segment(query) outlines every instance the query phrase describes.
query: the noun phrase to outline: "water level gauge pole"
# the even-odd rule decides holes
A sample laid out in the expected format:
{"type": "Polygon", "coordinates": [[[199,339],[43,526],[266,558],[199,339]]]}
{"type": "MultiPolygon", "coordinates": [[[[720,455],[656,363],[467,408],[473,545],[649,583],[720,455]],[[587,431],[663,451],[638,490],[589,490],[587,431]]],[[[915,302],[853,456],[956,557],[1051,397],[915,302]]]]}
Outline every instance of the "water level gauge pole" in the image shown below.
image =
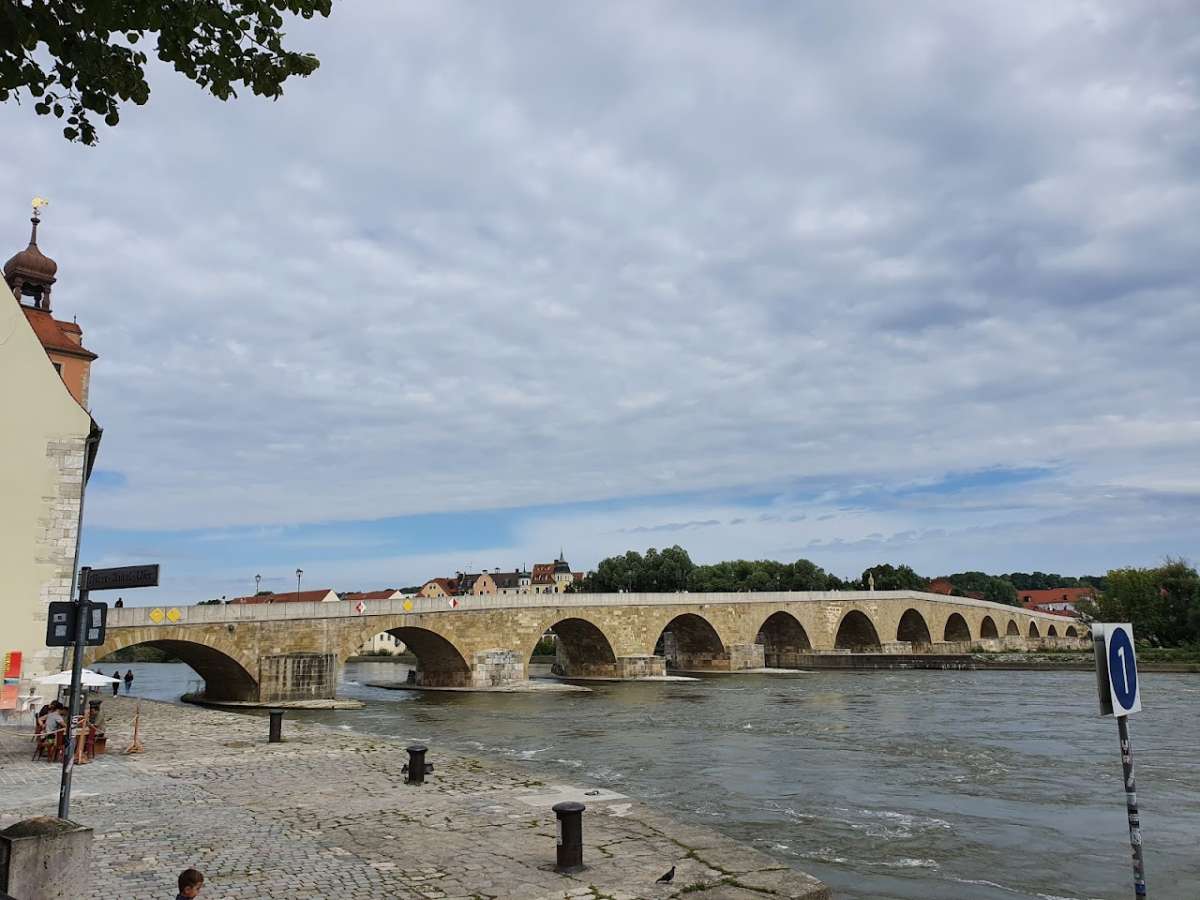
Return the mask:
{"type": "Polygon", "coordinates": [[[1147,898],[1140,822],[1131,745],[1126,715],[1117,717],[1125,792],[1134,877],[1135,898],[1147,898]]]}
{"type": "Polygon", "coordinates": [[[1142,710],[1132,625],[1128,623],[1092,623],[1091,627],[1095,656],[1099,707],[1101,716],[1113,716],[1117,719],[1134,878],[1135,897],[1142,900],[1147,897],[1143,853],[1143,845],[1127,716],[1142,710]]]}

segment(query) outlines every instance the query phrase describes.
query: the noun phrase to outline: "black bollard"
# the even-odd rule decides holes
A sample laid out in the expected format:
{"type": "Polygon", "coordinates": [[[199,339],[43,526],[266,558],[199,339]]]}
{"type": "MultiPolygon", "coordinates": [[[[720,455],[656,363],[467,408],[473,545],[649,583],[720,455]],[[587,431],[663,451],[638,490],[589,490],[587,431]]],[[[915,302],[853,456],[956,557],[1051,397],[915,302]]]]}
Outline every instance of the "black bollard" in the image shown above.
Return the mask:
{"type": "Polygon", "coordinates": [[[428,748],[420,744],[407,746],[406,750],[409,756],[406,783],[419,785],[424,783],[424,777],[427,772],[427,765],[424,760],[428,748]]]}
{"type": "Polygon", "coordinates": [[[583,870],[582,814],[586,807],[583,803],[569,801],[558,803],[552,807],[557,817],[557,848],[556,871],[563,873],[572,873],[583,870]]]}
{"type": "Polygon", "coordinates": [[[284,713],[284,709],[271,709],[269,712],[270,719],[269,730],[269,743],[277,743],[281,742],[281,730],[282,720],[284,713]]]}

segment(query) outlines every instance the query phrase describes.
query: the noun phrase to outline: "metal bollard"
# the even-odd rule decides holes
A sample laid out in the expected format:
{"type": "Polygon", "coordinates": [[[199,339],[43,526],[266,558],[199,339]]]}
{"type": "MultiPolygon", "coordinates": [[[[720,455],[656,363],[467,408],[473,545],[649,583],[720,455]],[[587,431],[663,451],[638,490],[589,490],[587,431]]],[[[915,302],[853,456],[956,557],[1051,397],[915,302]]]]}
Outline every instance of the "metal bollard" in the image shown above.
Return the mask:
{"type": "Polygon", "coordinates": [[[419,785],[424,783],[424,776],[432,771],[432,765],[425,762],[425,755],[428,749],[425,745],[416,744],[407,746],[406,750],[409,756],[409,762],[405,768],[407,772],[406,783],[419,785]]]}
{"type": "Polygon", "coordinates": [[[583,869],[582,813],[586,808],[584,804],[572,801],[558,803],[552,807],[557,819],[557,846],[556,871],[563,873],[577,872],[583,869]]]}
{"type": "Polygon", "coordinates": [[[281,742],[281,730],[282,720],[284,713],[284,709],[273,709],[269,711],[270,720],[269,729],[269,743],[277,743],[281,742]]]}

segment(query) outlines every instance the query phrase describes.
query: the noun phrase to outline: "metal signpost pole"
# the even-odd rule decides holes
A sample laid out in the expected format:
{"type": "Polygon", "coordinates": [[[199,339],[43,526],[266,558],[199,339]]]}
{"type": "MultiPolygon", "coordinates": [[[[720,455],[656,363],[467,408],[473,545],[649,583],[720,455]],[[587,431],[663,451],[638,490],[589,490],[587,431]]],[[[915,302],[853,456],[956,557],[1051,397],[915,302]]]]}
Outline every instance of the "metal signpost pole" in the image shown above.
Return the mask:
{"type": "Polygon", "coordinates": [[[1128,721],[1128,716],[1142,710],[1132,625],[1127,623],[1092,623],[1092,633],[1095,651],[1097,682],[1100,712],[1101,716],[1113,716],[1117,719],[1134,879],[1135,897],[1144,900],[1147,896],[1141,830],[1128,721]]]}
{"type": "Polygon", "coordinates": [[[88,621],[89,603],[88,577],[91,567],[83,567],[79,574],[79,589],[75,605],[75,633],[69,713],[67,720],[58,810],[58,818],[69,819],[71,782],[75,756],[75,718],[80,714],[82,694],[81,685],[81,676],[88,621]]]}
{"type": "Polygon", "coordinates": [[[1134,876],[1135,898],[1146,898],[1147,894],[1142,846],[1142,841],[1131,745],[1126,716],[1117,716],[1118,725],[1130,840],[1131,845],[1134,876]]]}

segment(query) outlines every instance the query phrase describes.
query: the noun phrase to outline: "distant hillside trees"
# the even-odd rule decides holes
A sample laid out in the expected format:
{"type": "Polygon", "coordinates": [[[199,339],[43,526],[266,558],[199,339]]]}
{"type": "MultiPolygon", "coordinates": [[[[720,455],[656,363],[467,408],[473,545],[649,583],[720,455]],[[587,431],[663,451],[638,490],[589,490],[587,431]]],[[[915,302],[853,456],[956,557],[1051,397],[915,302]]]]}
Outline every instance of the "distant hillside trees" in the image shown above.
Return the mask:
{"type": "Polygon", "coordinates": [[[1200,643],[1200,577],[1195,568],[1182,559],[1167,559],[1162,566],[1154,568],[1124,568],[1109,571],[1105,578],[1106,588],[1093,603],[1084,600],[1076,606],[1089,617],[1104,622],[1129,622],[1133,624],[1136,638],[1156,646],[1175,646],[1200,643]]]}
{"type": "Polygon", "coordinates": [[[1030,573],[1014,572],[998,576],[1008,581],[1019,591],[1050,589],[1061,587],[1092,587],[1100,591],[1104,591],[1106,587],[1107,576],[1086,575],[1077,577],[1071,576],[1065,576],[1055,573],[1034,572],[1030,573]]]}
{"type": "Polygon", "coordinates": [[[676,545],[660,551],[650,547],[644,554],[634,551],[603,559],[578,588],[583,592],[668,592],[686,590],[700,592],[724,592],[790,590],[816,591],[837,589],[843,586],[843,581],[808,560],[801,559],[791,564],[768,560],[736,560],[697,566],[683,548],[676,545]]]}
{"type": "Polygon", "coordinates": [[[929,580],[917,574],[912,568],[906,565],[893,566],[890,562],[873,566],[863,571],[860,581],[863,588],[869,587],[873,577],[875,590],[927,590],[929,580]]]}
{"type": "Polygon", "coordinates": [[[820,591],[837,589],[843,586],[843,581],[807,559],[800,559],[791,564],[768,560],[734,560],[696,567],[689,580],[689,590],[699,592],[780,591],[820,591]]]}
{"type": "Polygon", "coordinates": [[[1017,589],[1013,583],[1005,577],[995,576],[976,571],[969,571],[943,577],[952,584],[958,593],[964,596],[979,595],[983,600],[1011,605],[1019,605],[1017,589]]]}
{"type": "Polygon", "coordinates": [[[594,572],[588,574],[579,588],[582,592],[673,592],[687,589],[689,576],[696,567],[686,550],[676,545],[659,551],[651,547],[644,555],[632,550],[620,556],[609,557],[601,561],[594,572]]]}

